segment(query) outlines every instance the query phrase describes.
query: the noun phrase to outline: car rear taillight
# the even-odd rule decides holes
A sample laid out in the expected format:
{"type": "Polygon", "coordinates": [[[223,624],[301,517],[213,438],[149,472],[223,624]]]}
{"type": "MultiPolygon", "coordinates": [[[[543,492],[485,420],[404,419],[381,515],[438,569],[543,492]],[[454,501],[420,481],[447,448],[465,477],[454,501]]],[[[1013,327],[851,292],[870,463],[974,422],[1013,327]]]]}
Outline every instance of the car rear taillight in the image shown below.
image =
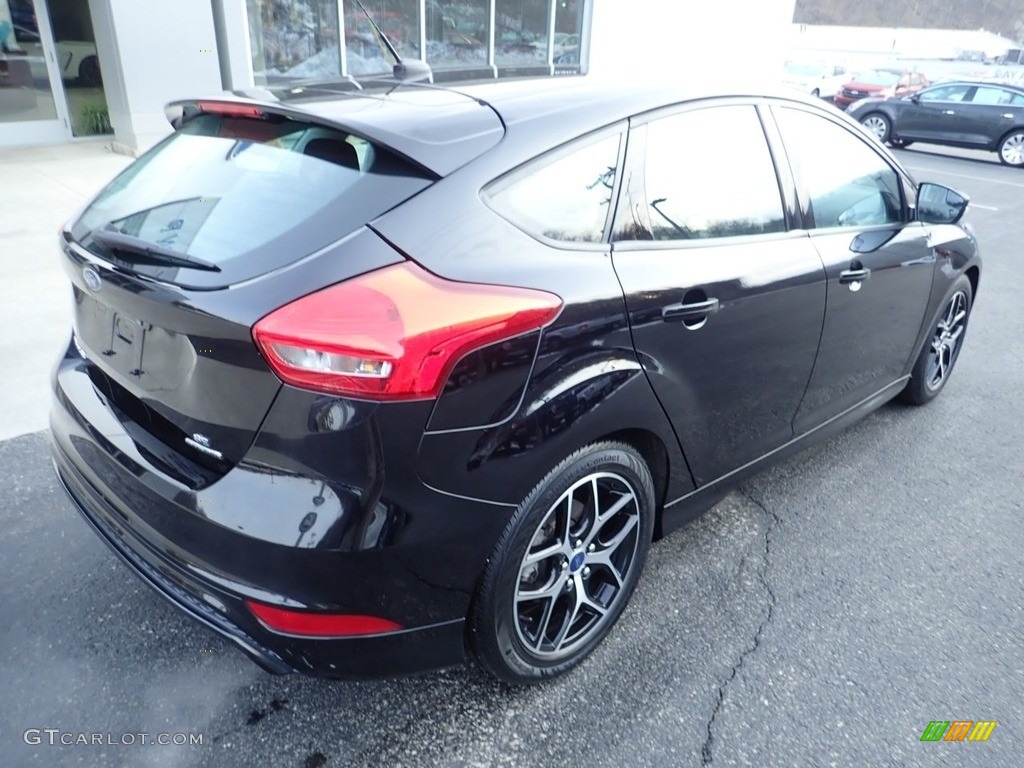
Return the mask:
{"type": "Polygon", "coordinates": [[[252,336],[277,375],[286,383],[302,388],[375,400],[425,399],[437,397],[454,365],[468,352],[543,327],[556,317],[563,304],[558,296],[537,290],[449,281],[433,275],[412,262],[402,262],[326,288],[276,310],[255,324],[252,336]]]}
{"type": "Polygon", "coordinates": [[[297,611],[247,600],[245,604],[261,623],[269,629],[285,634],[315,637],[336,637],[378,634],[397,631],[403,629],[402,625],[388,619],[367,615],[322,613],[306,611],[297,611]]]}

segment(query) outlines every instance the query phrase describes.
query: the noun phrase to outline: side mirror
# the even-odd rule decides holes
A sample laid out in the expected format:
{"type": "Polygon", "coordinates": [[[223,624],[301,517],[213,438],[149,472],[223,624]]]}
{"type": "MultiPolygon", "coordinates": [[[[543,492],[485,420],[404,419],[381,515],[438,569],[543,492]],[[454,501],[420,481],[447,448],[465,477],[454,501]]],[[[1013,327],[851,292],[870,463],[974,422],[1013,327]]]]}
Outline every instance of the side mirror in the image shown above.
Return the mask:
{"type": "Polygon", "coordinates": [[[917,220],[925,223],[942,224],[955,224],[962,218],[969,204],[969,198],[947,187],[932,183],[922,183],[918,189],[916,205],[916,214],[917,220]]]}
{"type": "Polygon", "coordinates": [[[919,104],[920,100],[920,98],[919,94],[915,92],[908,97],[910,101],[914,103],[915,104],[919,104]]]}

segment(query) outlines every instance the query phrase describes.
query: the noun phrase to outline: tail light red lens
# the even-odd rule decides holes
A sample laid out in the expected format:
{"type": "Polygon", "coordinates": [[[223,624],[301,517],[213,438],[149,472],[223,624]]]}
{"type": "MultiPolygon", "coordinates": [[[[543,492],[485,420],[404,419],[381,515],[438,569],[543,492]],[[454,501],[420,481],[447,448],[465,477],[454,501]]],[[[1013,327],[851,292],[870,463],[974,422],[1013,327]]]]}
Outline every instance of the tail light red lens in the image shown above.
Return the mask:
{"type": "Polygon", "coordinates": [[[277,375],[286,383],[302,388],[374,400],[424,399],[437,397],[455,363],[470,351],[543,327],[557,316],[563,302],[553,294],[529,289],[456,282],[437,277],[412,262],[402,262],[335,285],[284,306],[255,323],[252,336],[277,375]]]}
{"type": "Polygon", "coordinates": [[[364,615],[319,613],[306,611],[295,611],[246,600],[246,607],[269,629],[286,634],[316,637],[336,637],[375,634],[397,631],[403,628],[400,624],[384,618],[364,615]]]}

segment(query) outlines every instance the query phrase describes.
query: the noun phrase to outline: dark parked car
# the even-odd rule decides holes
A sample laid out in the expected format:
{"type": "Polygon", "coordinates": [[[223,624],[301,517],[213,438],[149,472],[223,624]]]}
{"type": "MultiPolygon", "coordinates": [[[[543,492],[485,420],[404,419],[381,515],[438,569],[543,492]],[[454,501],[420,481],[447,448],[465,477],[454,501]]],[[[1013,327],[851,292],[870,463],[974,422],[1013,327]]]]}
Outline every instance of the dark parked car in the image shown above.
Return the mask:
{"type": "Polygon", "coordinates": [[[855,105],[848,111],[882,141],[903,148],[915,141],[996,152],[1003,164],[1024,168],[1024,87],[1003,84],[970,82],[949,82],[934,86],[902,99],[869,99],[855,105]]]}
{"type": "Polygon", "coordinates": [[[883,68],[863,72],[855,76],[853,80],[846,82],[832,100],[835,105],[844,109],[859,100],[874,97],[888,98],[893,97],[900,97],[914,93],[929,85],[929,81],[922,73],[897,69],[887,69],[883,68]]]}
{"type": "Polygon", "coordinates": [[[345,94],[329,87],[282,92],[281,101],[184,101],[168,107],[176,131],[109,184],[61,233],[62,262],[73,286],[73,335],[53,373],[52,439],[55,468],[72,499],[101,537],[151,586],[271,670],[349,677],[402,673],[460,663],[468,651],[500,679],[530,682],[561,674],[585,658],[614,625],[636,585],[651,541],[690,521],[751,473],[843,428],[896,396],[923,404],[942,391],[960,352],[981,269],[974,236],[957,224],[968,202],[948,188],[914,182],[891,155],[844,115],[807,97],[598,85],[568,80],[442,87],[388,83],[345,94]],[[707,152],[720,145],[744,148],[738,153],[707,152]]]}

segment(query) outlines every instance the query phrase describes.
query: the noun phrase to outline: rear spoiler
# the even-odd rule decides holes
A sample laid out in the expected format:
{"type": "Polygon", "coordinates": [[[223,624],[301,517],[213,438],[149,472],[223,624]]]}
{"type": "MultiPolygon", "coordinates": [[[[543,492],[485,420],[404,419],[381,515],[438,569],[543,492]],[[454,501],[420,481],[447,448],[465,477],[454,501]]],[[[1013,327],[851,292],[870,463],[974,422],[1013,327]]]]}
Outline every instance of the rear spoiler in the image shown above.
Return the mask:
{"type": "MultiPolygon", "coordinates": [[[[368,93],[364,90],[346,91],[325,91],[324,86],[313,86],[301,101],[305,108],[271,100],[275,97],[267,90],[265,100],[228,94],[202,99],[172,101],[164,107],[165,117],[176,131],[200,114],[216,114],[230,117],[263,120],[292,120],[319,125],[359,136],[398,155],[430,176],[441,179],[494,146],[504,137],[505,126],[491,107],[468,97],[453,100],[454,91],[438,88],[446,103],[439,109],[426,98],[422,110],[415,99],[398,99],[393,97],[398,84],[392,83],[390,89],[368,93]],[[365,99],[395,102],[395,110],[364,110],[365,99]],[[319,114],[318,106],[330,115],[319,114]],[[344,109],[348,103],[354,107],[351,111],[344,109]]],[[[416,95],[435,90],[432,85],[422,89],[416,87],[416,95]]]]}

